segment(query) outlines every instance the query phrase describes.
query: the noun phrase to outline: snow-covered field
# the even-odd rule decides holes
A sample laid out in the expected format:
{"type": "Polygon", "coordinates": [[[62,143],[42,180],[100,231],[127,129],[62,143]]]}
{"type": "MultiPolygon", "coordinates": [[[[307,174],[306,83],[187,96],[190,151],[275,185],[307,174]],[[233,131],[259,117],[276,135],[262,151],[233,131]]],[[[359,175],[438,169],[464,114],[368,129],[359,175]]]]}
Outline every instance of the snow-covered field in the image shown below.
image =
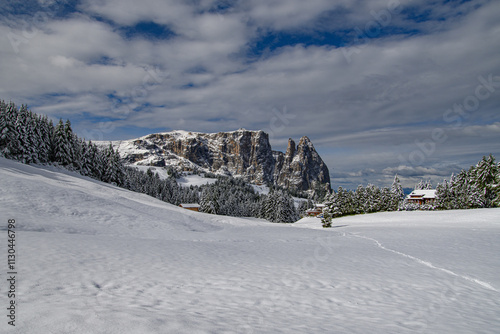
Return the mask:
{"type": "MultiPolygon", "coordinates": [[[[182,173],[180,178],[176,180],[179,185],[183,187],[198,186],[215,183],[218,180],[214,178],[206,178],[202,176],[194,174],[182,173]]],[[[157,173],[160,179],[165,179],[169,178],[169,176],[166,168],[160,167],[155,167],[139,165],[133,165],[133,167],[145,172],[149,169],[151,169],[153,173],[157,173]]]]}
{"type": "Polygon", "coordinates": [[[0,333],[316,333],[500,333],[500,209],[440,212],[396,212],[347,217],[334,220],[334,229],[321,229],[319,219],[305,219],[293,225],[277,225],[254,219],[241,219],[191,212],[147,197],[51,168],[31,167],[0,158],[0,250],[3,254],[0,266],[0,309],[4,310],[0,318],[0,333]],[[7,227],[8,219],[16,219],[16,327],[8,326],[7,227]]]}

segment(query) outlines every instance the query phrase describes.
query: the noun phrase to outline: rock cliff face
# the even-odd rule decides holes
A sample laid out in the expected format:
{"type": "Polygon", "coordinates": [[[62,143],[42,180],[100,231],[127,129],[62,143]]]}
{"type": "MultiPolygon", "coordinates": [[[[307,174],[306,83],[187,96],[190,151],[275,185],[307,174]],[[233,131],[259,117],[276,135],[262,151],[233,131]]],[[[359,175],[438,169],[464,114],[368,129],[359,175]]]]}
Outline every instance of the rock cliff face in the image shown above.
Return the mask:
{"type": "Polygon", "coordinates": [[[182,131],[154,134],[133,140],[113,142],[113,144],[127,164],[162,166],[171,166],[183,171],[190,171],[199,170],[235,176],[241,176],[254,183],[261,184],[270,183],[298,190],[307,190],[312,188],[315,181],[323,184],[330,183],[329,172],[327,167],[307,137],[301,138],[298,145],[290,138],[286,153],[273,151],[269,142],[269,135],[262,131],[250,131],[241,129],[233,132],[223,132],[207,134],[182,131]]]}

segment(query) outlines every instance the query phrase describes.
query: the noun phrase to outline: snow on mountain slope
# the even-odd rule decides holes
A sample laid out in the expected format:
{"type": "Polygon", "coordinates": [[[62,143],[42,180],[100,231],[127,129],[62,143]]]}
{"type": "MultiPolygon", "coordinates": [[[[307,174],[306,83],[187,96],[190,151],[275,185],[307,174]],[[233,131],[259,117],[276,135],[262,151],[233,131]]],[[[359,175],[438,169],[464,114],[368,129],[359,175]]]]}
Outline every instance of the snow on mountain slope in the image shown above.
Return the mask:
{"type": "MultiPolygon", "coordinates": [[[[258,184],[272,183],[283,187],[300,190],[310,190],[321,184],[329,187],[330,179],[328,168],[315,149],[311,141],[305,136],[301,138],[298,145],[290,138],[286,153],[273,151],[269,139],[269,135],[262,131],[250,131],[243,129],[229,132],[206,133],[179,131],[152,134],[135,139],[111,142],[127,164],[138,166],[169,166],[181,171],[199,171],[244,178],[248,181],[258,184]]],[[[97,142],[98,145],[109,146],[107,142],[97,142]]]]}
{"type": "Polygon", "coordinates": [[[305,219],[294,225],[277,225],[253,219],[231,218],[192,212],[137,194],[53,168],[28,166],[0,158],[0,248],[4,253],[0,274],[0,308],[5,309],[0,326],[0,333],[331,333],[497,333],[500,326],[500,209],[440,212],[400,212],[347,217],[334,220],[335,228],[318,230],[319,219],[305,219]],[[17,315],[15,328],[8,325],[6,287],[7,219],[16,219],[17,284],[16,289],[17,315]]]}

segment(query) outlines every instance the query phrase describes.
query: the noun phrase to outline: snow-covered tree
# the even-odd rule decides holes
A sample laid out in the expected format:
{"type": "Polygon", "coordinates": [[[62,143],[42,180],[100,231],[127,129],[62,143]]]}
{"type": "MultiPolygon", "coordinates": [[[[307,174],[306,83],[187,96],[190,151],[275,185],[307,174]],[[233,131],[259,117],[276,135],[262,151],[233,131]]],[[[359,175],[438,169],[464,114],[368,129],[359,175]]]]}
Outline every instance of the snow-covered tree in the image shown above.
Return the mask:
{"type": "Polygon", "coordinates": [[[368,207],[368,201],[366,191],[363,185],[358,185],[358,186],[354,194],[354,200],[356,208],[356,213],[365,213],[368,207]]]}
{"type": "Polygon", "coordinates": [[[124,180],[124,170],[122,162],[121,164],[119,153],[115,151],[111,143],[110,144],[104,153],[106,162],[103,178],[105,182],[111,183],[119,185],[123,184],[124,180]]]}
{"type": "Polygon", "coordinates": [[[380,189],[374,185],[372,184],[368,184],[369,185],[365,188],[367,201],[367,205],[368,204],[365,212],[370,213],[377,212],[381,210],[381,198],[380,189]]]}
{"type": "Polygon", "coordinates": [[[332,221],[332,219],[337,217],[341,215],[341,213],[339,209],[335,204],[336,199],[336,195],[333,191],[331,194],[327,196],[324,202],[325,207],[323,208],[322,217],[322,223],[323,227],[328,228],[326,227],[331,227],[332,221]]]}
{"type": "Polygon", "coordinates": [[[452,208],[453,206],[453,195],[450,188],[450,185],[447,180],[444,180],[443,184],[439,184],[436,188],[436,203],[435,201],[436,208],[444,210],[448,210],[452,208]]]}
{"type": "Polygon", "coordinates": [[[403,188],[400,181],[399,177],[396,175],[392,184],[391,187],[390,191],[392,195],[391,202],[389,206],[392,211],[398,210],[400,204],[404,199],[405,197],[403,188]]]}
{"type": "Polygon", "coordinates": [[[497,178],[499,171],[498,166],[495,161],[495,157],[491,154],[488,156],[483,156],[482,160],[474,167],[470,168],[470,175],[471,181],[475,183],[477,187],[483,191],[486,206],[494,205],[495,200],[498,196],[497,178]]]}
{"type": "Polygon", "coordinates": [[[63,166],[69,166],[72,162],[72,149],[71,144],[69,140],[66,135],[64,124],[61,118],[55,128],[54,141],[54,154],[55,162],[57,162],[63,166]]]}
{"type": "Polygon", "coordinates": [[[272,189],[267,196],[265,196],[261,203],[261,208],[260,213],[261,218],[277,223],[292,223],[298,220],[299,216],[295,207],[293,199],[289,193],[285,191],[276,189],[272,189]]]}
{"type": "Polygon", "coordinates": [[[217,197],[212,188],[207,187],[203,189],[200,200],[200,211],[211,214],[217,214],[219,210],[219,204],[217,200],[217,197]]]}
{"type": "Polygon", "coordinates": [[[288,192],[283,191],[279,191],[278,194],[277,201],[276,214],[276,218],[275,222],[282,223],[291,223],[295,222],[300,218],[295,207],[294,201],[288,192]]]}

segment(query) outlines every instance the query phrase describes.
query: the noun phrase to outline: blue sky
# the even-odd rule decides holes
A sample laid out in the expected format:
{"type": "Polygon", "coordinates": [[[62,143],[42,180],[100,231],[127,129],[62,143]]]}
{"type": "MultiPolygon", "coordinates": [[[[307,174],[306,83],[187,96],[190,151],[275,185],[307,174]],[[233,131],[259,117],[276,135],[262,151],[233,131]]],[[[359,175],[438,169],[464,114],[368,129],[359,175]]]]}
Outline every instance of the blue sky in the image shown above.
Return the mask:
{"type": "Polygon", "coordinates": [[[438,182],[478,161],[482,156],[491,153],[500,158],[500,2],[484,0],[471,1],[405,0],[254,0],[250,1],[226,0],[41,0],[19,1],[7,0],[0,3],[0,98],[29,106],[33,111],[46,114],[55,119],[69,118],[79,136],[95,140],[129,139],[155,132],[179,129],[204,132],[230,131],[241,128],[268,131],[274,149],[285,150],[288,139],[308,136],[329,166],[333,187],[355,188],[359,184],[389,185],[397,172],[408,188],[423,178],[438,182]]]}

